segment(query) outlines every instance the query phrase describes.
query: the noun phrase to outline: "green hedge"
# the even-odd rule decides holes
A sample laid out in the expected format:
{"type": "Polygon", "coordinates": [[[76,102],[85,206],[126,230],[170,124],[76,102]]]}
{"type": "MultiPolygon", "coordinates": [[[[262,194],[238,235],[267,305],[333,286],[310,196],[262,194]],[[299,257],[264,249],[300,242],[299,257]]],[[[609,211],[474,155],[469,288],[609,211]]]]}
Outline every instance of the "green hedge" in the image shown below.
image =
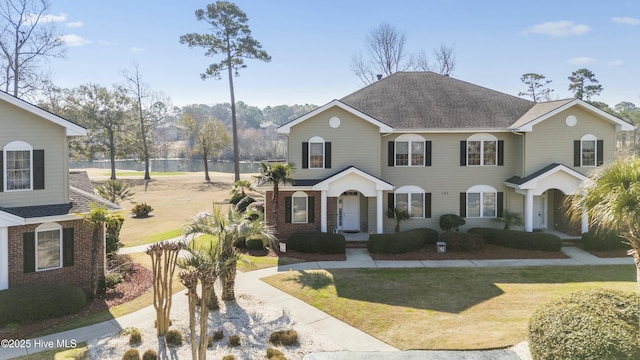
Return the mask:
{"type": "Polygon", "coordinates": [[[589,232],[582,234],[582,243],[585,250],[601,251],[610,250],[624,249],[628,249],[631,247],[622,241],[626,241],[620,237],[617,232],[599,232],[594,230],[590,230],[589,232]]]}
{"type": "Polygon", "coordinates": [[[640,359],[640,348],[638,342],[638,320],[639,312],[638,305],[639,299],[637,294],[630,292],[624,292],[605,289],[592,289],[575,292],[542,305],[535,311],[530,320],[529,327],[529,346],[533,359],[640,359]]]}
{"type": "Polygon", "coordinates": [[[263,239],[247,239],[245,243],[247,248],[251,250],[261,250],[265,248],[264,244],[262,240],[263,239]]]}
{"type": "Polygon", "coordinates": [[[555,235],[542,232],[526,232],[514,230],[506,230],[491,228],[473,228],[468,230],[469,233],[481,234],[485,243],[512,248],[533,250],[554,251],[560,251],[562,243],[561,239],[555,235]]]}
{"type": "Polygon", "coordinates": [[[396,233],[380,234],[371,234],[368,241],[367,248],[370,253],[402,253],[419,250],[427,244],[435,244],[438,240],[439,233],[432,229],[424,228],[420,228],[396,233]]]}
{"type": "Polygon", "coordinates": [[[287,248],[293,250],[306,253],[346,254],[346,241],[343,235],[339,234],[316,232],[299,232],[289,236],[286,242],[287,248]]]}
{"type": "Polygon", "coordinates": [[[59,286],[34,286],[22,288],[16,288],[0,291],[0,326],[10,323],[27,321],[27,322],[53,318],[65,315],[77,313],[85,307],[86,303],[86,295],[81,289],[73,286],[61,285],[59,286]]]}

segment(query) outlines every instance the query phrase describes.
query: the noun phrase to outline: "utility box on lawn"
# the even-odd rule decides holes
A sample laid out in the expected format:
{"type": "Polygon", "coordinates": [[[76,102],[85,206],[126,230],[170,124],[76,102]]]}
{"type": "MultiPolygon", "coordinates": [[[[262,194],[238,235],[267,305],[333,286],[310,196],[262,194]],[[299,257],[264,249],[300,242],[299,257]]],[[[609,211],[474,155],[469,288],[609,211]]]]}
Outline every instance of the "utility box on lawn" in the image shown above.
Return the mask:
{"type": "Polygon", "coordinates": [[[436,243],[437,247],[437,252],[440,253],[446,253],[446,243],[444,242],[438,242],[436,243]]]}

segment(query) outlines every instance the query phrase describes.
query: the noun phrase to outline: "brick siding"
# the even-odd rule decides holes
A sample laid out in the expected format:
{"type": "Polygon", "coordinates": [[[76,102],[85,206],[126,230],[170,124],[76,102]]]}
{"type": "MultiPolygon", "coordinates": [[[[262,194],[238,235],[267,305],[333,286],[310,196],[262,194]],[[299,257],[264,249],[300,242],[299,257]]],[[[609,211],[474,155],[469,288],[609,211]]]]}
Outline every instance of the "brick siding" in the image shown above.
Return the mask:
{"type": "MultiPolygon", "coordinates": [[[[93,230],[91,224],[81,219],[68,221],[58,222],[63,228],[74,228],[74,265],[57,269],[24,273],[23,252],[23,234],[27,232],[33,232],[40,224],[12,227],[8,228],[9,270],[9,288],[22,287],[33,285],[45,285],[58,284],[73,285],[82,289],[89,294],[91,290],[91,246],[93,230]]],[[[99,263],[101,268],[105,267],[104,240],[99,257],[99,263]]]]}
{"type": "MultiPolygon", "coordinates": [[[[280,190],[278,198],[278,211],[277,220],[274,211],[274,201],[272,198],[273,191],[267,191],[265,197],[265,211],[268,224],[276,227],[278,240],[284,243],[291,234],[298,232],[321,231],[321,193],[318,191],[304,191],[310,197],[314,197],[314,223],[288,223],[285,221],[286,217],[285,211],[286,207],[285,203],[288,196],[292,196],[295,191],[284,191],[280,190]]],[[[327,202],[329,209],[336,206],[336,198],[329,198],[327,202]]],[[[334,215],[329,217],[328,219],[327,230],[333,229],[333,222],[328,220],[335,217],[335,210],[333,210],[334,215]]]]}

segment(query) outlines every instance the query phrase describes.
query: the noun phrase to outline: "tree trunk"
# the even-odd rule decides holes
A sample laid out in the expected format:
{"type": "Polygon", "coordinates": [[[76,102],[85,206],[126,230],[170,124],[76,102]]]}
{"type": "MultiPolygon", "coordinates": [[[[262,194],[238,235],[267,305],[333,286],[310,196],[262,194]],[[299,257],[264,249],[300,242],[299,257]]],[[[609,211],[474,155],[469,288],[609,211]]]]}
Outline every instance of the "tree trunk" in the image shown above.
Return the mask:
{"type": "Polygon", "coordinates": [[[228,268],[221,278],[222,286],[222,293],[221,297],[223,301],[235,301],[235,283],[237,263],[234,262],[230,264],[229,263],[228,268]]]}
{"type": "Polygon", "coordinates": [[[95,299],[97,296],[99,286],[100,278],[100,270],[99,263],[101,243],[102,233],[101,229],[102,223],[93,225],[92,240],[92,247],[91,251],[92,255],[91,264],[91,291],[92,299],[95,299]]]}
{"type": "Polygon", "coordinates": [[[240,180],[239,163],[239,153],[237,123],[235,102],[235,98],[233,80],[233,72],[232,61],[230,52],[228,52],[227,56],[227,65],[228,69],[229,83],[231,103],[232,127],[233,146],[234,160],[234,181],[240,180]]]}
{"type": "MultiPolygon", "coordinates": [[[[209,308],[206,300],[206,296],[203,295],[202,299],[202,303],[200,309],[200,333],[199,337],[198,358],[200,360],[206,360],[206,352],[208,345],[208,328],[209,308]]],[[[207,294],[213,286],[213,283],[209,284],[201,279],[201,290],[202,294],[207,294]]]]}
{"type": "Polygon", "coordinates": [[[209,174],[207,153],[205,150],[202,155],[204,164],[205,180],[206,181],[211,181],[209,174]]]}
{"type": "Polygon", "coordinates": [[[196,289],[197,285],[197,281],[188,288],[188,297],[189,319],[190,339],[192,354],[192,359],[196,359],[198,354],[197,349],[198,348],[196,338],[196,318],[195,320],[196,305],[198,298],[196,289]]]}
{"type": "Polygon", "coordinates": [[[110,179],[112,180],[116,180],[116,173],[115,154],[116,150],[115,145],[115,137],[113,133],[113,131],[109,131],[109,152],[110,160],[111,174],[110,179]]]}

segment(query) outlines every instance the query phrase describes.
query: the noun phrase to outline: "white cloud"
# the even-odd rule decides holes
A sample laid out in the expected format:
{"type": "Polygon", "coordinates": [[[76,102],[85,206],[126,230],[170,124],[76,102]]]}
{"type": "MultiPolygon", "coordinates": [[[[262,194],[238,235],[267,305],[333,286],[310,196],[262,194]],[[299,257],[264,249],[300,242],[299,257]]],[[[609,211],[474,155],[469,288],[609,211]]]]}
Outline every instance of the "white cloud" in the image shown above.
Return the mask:
{"type": "Polygon", "coordinates": [[[640,25],[640,19],[636,18],[628,17],[612,17],[611,19],[614,23],[630,25],[640,25]]]}
{"type": "Polygon", "coordinates": [[[146,50],[144,48],[136,47],[132,47],[131,50],[134,53],[142,53],[146,50]]]}
{"type": "Polygon", "coordinates": [[[608,65],[611,67],[620,67],[624,65],[624,62],[621,60],[613,60],[608,63],[608,65]]]}
{"type": "Polygon", "coordinates": [[[65,35],[61,36],[62,41],[67,45],[76,47],[79,46],[83,46],[91,43],[91,41],[85,39],[77,35],[73,34],[67,34],[69,35],[65,35]]]}
{"type": "Polygon", "coordinates": [[[555,22],[545,22],[541,24],[537,24],[530,27],[522,33],[526,34],[537,34],[560,37],[561,36],[566,36],[581,35],[585,34],[591,30],[591,27],[583,24],[576,24],[571,21],[557,21],[555,22]]]}
{"type": "Polygon", "coordinates": [[[77,22],[72,22],[66,23],[66,26],[72,28],[78,28],[83,26],[84,24],[83,25],[82,21],[75,21],[77,22]]]}
{"type": "Polygon", "coordinates": [[[596,59],[589,57],[578,57],[574,58],[567,60],[567,63],[574,65],[584,65],[596,63],[597,61],[596,59]]]}
{"type": "Polygon", "coordinates": [[[37,14],[26,14],[25,17],[24,21],[29,24],[33,24],[36,20],[40,22],[40,23],[53,22],[62,22],[66,21],[67,17],[67,15],[63,13],[61,13],[57,15],[45,14],[47,15],[41,15],[39,19],[37,14]]]}

